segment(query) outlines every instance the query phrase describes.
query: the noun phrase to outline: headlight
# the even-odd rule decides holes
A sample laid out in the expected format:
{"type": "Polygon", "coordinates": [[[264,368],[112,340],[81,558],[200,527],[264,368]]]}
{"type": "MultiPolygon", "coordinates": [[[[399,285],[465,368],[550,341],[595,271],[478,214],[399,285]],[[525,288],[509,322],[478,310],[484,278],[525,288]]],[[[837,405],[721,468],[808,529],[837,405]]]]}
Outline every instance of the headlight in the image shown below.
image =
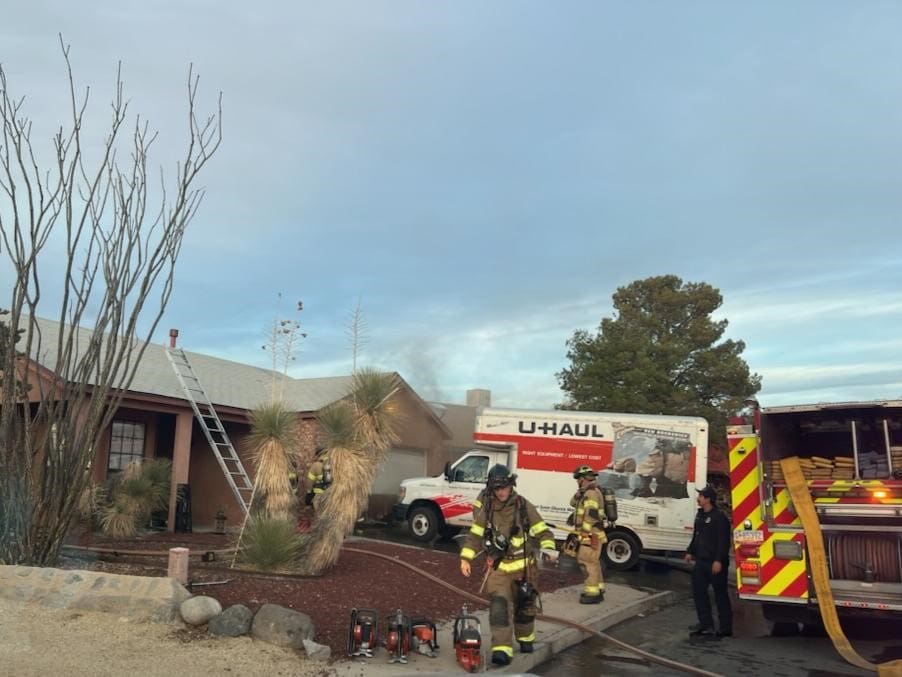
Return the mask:
{"type": "Polygon", "coordinates": [[[406,495],[406,487],[402,486],[399,488],[398,499],[399,502],[403,502],[404,499],[406,495]]]}

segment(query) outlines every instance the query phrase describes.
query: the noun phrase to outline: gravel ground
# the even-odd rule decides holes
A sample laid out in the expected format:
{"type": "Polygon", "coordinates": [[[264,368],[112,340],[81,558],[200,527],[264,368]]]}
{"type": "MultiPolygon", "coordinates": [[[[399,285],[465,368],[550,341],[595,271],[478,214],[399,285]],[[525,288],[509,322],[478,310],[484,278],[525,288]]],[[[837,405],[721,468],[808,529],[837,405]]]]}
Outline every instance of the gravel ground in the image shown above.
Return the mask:
{"type": "Polygon", "coordinates": [[[149,623],[129,623],[109,614],[50,609],[33,604],[26,604],[0,598],[0,674],[17,677],[55,675],[105,677],[128,675],[203,676],[214,674],[317,677],[334,674],[325,664],[307,660],[303,654],[246,638],[206,638],[168,625],[149,623]]]}

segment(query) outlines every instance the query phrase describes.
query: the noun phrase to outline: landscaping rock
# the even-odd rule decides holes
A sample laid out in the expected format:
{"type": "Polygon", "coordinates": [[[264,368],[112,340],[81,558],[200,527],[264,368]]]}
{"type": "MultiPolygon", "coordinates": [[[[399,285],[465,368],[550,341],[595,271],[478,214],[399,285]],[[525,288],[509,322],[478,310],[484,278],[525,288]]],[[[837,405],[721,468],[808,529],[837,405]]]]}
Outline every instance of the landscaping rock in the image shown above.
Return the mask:
{"type": "Polygon", "coordinates": [[[303,649],[303,639],[311,640],[314,636],[315,627],[311,618],[306,614],[273,604],[265,604],[258,611],[254,618],[251,629],[251,633],[254,638],[280,646],[298,649],[303,649]]]}
{"type": "Polygon", "coordinates": [[[237,604],[229,607],[209,621],[208,630],[211,634],[222,636],[235,637],[244,635],[249,632],[254,615],[252,611],[247,607],[241,604],[237,604]]]}
{"type": "Polygon", "coordinates": [[[330,647],[310,640],[304,639],[303,644],[304,648],[307,655],[310,659],[324,661],[328,661],[331,655],[331,651],[330,647]]]}
{"type": "Polygon", "coordinates": [[[216,599],[206,596],[197,596],[186,600],[181,604],[179,610],[182,618],[187,624],[197,626],[207,623],[216,616],[222,613],[222,608],[220,603],[216,599]]]}

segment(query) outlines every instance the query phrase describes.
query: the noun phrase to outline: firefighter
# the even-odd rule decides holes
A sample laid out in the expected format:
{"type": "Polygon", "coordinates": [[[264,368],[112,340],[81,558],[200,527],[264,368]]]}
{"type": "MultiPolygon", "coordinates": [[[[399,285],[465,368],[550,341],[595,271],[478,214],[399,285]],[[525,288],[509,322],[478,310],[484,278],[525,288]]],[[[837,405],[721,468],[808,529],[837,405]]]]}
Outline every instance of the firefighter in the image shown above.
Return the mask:
{"type": "Polygon", "coordinates": [[[312,505],[316,508],[314,501],[319,502],[318,500],[325,491],[332,483],[332,473],[331,464],[328,454],[323,447],[316,447],[314,460],[309,467],[307,475],[308,483],[308,490],[305,496],[305,505],[309,506],[312,505]]]}
{"type": "Polygon", "coordinates": [[[693,595],[699,622],[690,627],[690,636],[715,635],[719,637],[732,637],[732,611],[727,580],[732,531],[729,518],[716,507],[717,494],[713,487],[709,485],[698,491],[697,501],[699,508],[695,521],[693,536],[685,555],[686,562],[694,564],[692,572],[692,583],[693,595]],[[709,586],[713,589],[719,620],[719,627],[715,634],[711,605],[708,593],[709,586]]]}
{"type": "Polygon", "coordinates": [[[600,560],[602,548],[607,541],[604,528],[603,497],[596,484],[597,473],[590,466],[581,465],[572,473],[579,488],[569,503],[575,510],[569,520],[579,536],[579,545],[577,553],[577,560],[586,578],[579,602],[583,604],[597,604],[604,600],[604,583],[602,575],[600,560]]]}
{"type": "Polygon", "coordinates": [[[463,576],[471,576],[472,562],[481,548],[485,550],[487,567],[485,586],[491,599],[489,619],[492,637],[492,663],[503,666],[510,664],[513,658],[513,637],[517,639],[521,653],[532,653],[535,639],[535,623],[538,570],[535,557],[536,545],[551,559],[556,559],[557,555],[553,535],[532,504],[514,490],[516,478],[505,465],[497,464],[489,470],[486,488],[473,503],[473,523],[463,542],[460,554],[460,569],[463,576]]]}

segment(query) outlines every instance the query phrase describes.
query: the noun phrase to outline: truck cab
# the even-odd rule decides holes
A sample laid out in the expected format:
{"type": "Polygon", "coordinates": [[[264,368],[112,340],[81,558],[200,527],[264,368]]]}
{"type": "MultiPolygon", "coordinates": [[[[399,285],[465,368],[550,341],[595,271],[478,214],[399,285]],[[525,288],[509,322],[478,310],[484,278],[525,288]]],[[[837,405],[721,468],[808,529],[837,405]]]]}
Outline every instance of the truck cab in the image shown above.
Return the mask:
{"type": "Polygon", "coordinates": [[[410,478],[401,483],[398,500],[393,509],[392,518],[398,521],[407,521],[414,539],[424,542],[431,542],[438,534],[447,534],[463,527],[469,527],[472,522],[472,503],[485,487],[489,468],[496,464],[509,464],[509,454],[505,451],[482,449],[471,449],[453,463],[446,464],[443,474],[432,477],[410,478]]]}

